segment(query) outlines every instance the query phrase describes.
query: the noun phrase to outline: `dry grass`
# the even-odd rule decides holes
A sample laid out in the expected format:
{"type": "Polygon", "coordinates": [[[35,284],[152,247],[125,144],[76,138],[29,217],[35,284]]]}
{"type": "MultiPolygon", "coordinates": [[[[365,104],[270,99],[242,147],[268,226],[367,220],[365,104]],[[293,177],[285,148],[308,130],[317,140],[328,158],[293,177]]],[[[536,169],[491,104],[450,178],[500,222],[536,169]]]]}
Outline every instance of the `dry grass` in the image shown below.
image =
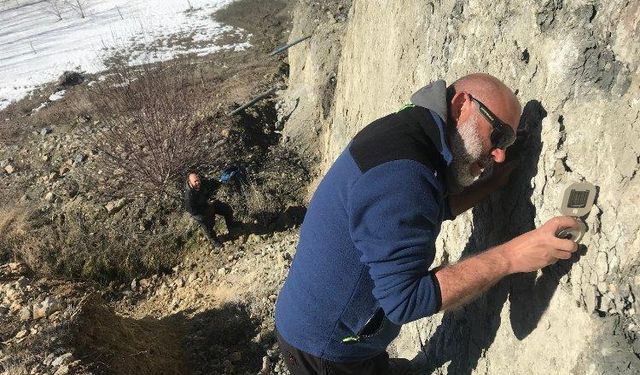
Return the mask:
{"type": "Polygon", "coordinates": [[[20,245],[21,239],[28,233],[28,220],[30,209],[25,206],[12,205],[0,207],[0,261],[2,262],[15,259],[17,249],[20,245]]]}
{"type": "Polygon", "coordinates": [[[27,228],[26,220],[28,217],[28,208],[24,206],[13,206],[7,207],[0,208],[0,238],[5,238],[18,235],[25,235],[27,228]]]}
{"type": "Polygon", "coordinates": [[[84,280],[88,279],[106,283],[112,280],[127,280],[144,275],[166,271],[175,265],[182,253],[194,227],[189,221],[182,220],[182,212],[176,212],[176,207],[159,207],[143,220],[139,216],[140,208],[149,202],[138,201],[129,211],[125,210],[110,218],[104,212],[96,214],[93,208],[85,205],[70,207],[61,213],[55,214],[23,204],[0,203],[0,263],[19,260],[23,262],[32,270],[41,275],[52,275],[84,280]],[[149,222],[148,227],[143,227],[142,222],[149,222]]]}
{"type": "Polygon", "coordinates": [[[271,213],[275,211],[279,208],[275,199],[267,194],[260,186],[253,181],[250,181],[246,183],[241,183],[240,189],[243,202],[248,215],[255,217],[265,213],[271,213]]]}
{"type": "Polygon", "coordinates": [[[95,361],[91,369],[94,373],[103,374],[134,374],[145,375],[190,373],[185,354],[186,350],[181,341],[181,327],[177,327],[166,320],[158,320],[151,318],[138,320],[119,316],[113,313],[100,298],[94,295],[88,298],[83,304],[77,317],[77,324],[74,328],[74,345],[77,349],[76,355],[81,358],[100,358],[100,361],[95,361]]]}
{"type": "Polygon", "coordinates": [[[98,218],[92,217],[82,211],[73,211],[49,221],[34,224],[28,235],[22,237],[20,246],[16,250],[18,257],[39,273],[61,275],[76,279],[90,279],[105,283],[112,280],[127,280],[142,275],[155,273],[168,269],[175,264],[180,253],[166,250],[181,248],[185,241],[182,233],[174,233],[175,227],[168,225],[155,232],[140,230],[138,222],[124,218],[108,224],[98,218]]]}

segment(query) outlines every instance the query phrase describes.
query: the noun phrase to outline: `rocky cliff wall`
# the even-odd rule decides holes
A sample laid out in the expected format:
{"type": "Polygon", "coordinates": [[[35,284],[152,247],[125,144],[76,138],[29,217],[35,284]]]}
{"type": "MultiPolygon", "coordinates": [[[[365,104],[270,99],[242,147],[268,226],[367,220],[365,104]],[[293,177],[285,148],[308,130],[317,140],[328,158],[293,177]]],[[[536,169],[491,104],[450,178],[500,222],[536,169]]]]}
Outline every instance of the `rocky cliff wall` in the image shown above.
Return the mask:
{"type": "MultiPolygon", "coordinates": [[[[562,190],[570,182],[587,180],[599,186],[597,201],[586,220],[590,229],[583,241],[585,247],[580,258],[557,264],[535,274],[520,274],[506,278],[479,299],[465,307],[406,325],[392,348],[398,355],[417,360],[424,373],[469,373],[486,374],[509,373],[591,373],[639,373],[640,287],[640,186],[637,173],[640,168],[640,3],[636,1],[523,1],[497,2],[482,0],[411,1],[407,0],[353,0],[343,27],[330,26],[336,35],[331,44],[340,48],[334,89],[326,90],[329,74],[301,76],[303,62],[322,61],[324,52],[311,48],[290,50],[292,82],[289,92],[314,87],[317,97],[330,96],[329,111],[305,119],[317,137],[324,168],[330,164],[358,130],[376,118],[396,110],[408,101],[411,92],[440,77],[450,82],[470,72],[487,72],[500,78],[517,92],[524,108],[521,126],[527,126],[533,135],[525,159],[505,189],[493,195],[489,201],[445,225],[438,241],[438,262],[455,261],[537,227],[558,213],[562,190]]],[[[309,131],[294,121],[287,126],[290,134],[309,131]]],[[[328,39],[313,37],[309,45],[321,46],[328,39]]]]}

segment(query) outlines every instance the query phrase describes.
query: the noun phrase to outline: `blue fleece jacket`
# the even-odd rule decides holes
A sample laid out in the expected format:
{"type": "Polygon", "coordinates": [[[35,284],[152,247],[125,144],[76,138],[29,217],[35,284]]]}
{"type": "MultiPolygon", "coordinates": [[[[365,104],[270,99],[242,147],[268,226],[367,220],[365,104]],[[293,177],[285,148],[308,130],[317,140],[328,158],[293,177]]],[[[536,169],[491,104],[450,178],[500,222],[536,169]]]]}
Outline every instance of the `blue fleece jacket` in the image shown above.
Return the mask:
{"type": "Polygon", "coordinates": [[[417,108],[388,116],[368,126],[369,130],[361,132],[334,163],[318,187],[310,203],[302,226],[297,251],[276,306],[276,327],[283,338],[291,345],[314,356],[338,362],[367,359],[381,353],[397,335],[402,324],[433,314],[439,310],[441,301],[437,281],[429,270],[435,255],[435,243],[442,221],[451,215],[446,201],[442,167],[451,162],[451,154],[445,142],[443,121],[435,112],[417,108]],[[437,150],[437,163],[412,154],[413,149],[431,148],[437,150]],[[399,136],[389,139],[389,131],[399,136]],[[394,144],[395,139],[404,139],[399,143],[394,144]]]}

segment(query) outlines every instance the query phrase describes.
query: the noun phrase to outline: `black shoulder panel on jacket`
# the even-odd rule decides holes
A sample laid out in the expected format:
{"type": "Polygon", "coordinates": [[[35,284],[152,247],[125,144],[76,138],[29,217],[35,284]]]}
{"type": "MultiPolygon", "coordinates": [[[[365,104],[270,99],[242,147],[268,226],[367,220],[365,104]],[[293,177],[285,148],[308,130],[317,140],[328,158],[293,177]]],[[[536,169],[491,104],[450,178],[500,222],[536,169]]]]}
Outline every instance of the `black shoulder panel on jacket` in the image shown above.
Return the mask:
{"type": "Polygon", "coordinates": [[[354,138],[350,147],[351,154],[362,173],[376,166],[389,161],[407,159],[416,161],[440,173],[444,172],[445,163],[441,155],[441,145],[439,128],[435,123],[429,110],[421,106],[407,108],[379,119],[366,126],[354,138]]]}

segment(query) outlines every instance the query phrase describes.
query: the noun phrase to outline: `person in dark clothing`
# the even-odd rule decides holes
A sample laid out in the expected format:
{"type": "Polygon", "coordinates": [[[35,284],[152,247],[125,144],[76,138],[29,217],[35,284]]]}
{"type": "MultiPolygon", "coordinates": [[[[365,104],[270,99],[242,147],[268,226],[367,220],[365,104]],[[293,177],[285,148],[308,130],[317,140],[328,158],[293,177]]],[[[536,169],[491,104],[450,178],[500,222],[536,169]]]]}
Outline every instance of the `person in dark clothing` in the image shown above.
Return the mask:
{"type": "Polygon", "coordinates": [[[202,226],[209,241],[215,247],[223,246],[214,230],[215,220],[215,215],[218,214],[223,216],[228,230],[231,231],[236,225],[233,218],[233,211],[229,205],[220,201],[216,200],[209,202],[209,198],[217,191],[221,184],[215,180],[203,179],[195,172],[190,172],[187,177],[186,183],[184,200],[186,209],[198,223],[202,226]]]}

